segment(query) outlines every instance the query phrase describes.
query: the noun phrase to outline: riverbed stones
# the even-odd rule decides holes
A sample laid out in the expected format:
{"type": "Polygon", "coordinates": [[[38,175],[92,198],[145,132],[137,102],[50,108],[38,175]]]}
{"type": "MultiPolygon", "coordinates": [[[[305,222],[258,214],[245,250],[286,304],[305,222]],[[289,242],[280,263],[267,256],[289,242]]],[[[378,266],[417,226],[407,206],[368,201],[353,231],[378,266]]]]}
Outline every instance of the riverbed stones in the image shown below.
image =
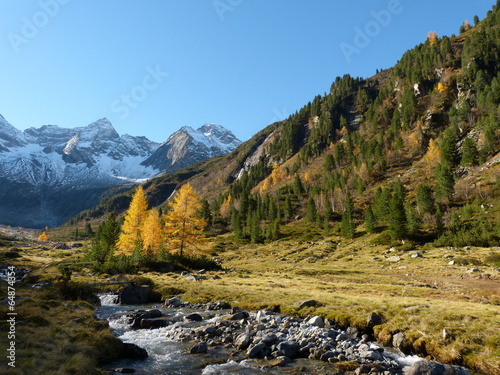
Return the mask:
{"type": "Polygon", "coordinates": [[[413,364],[405,373],[405,375],[470,375],[468,371],[463,368],[456,366],[445,365],[440,363],[424,360],[420,360],[413,364]]]}

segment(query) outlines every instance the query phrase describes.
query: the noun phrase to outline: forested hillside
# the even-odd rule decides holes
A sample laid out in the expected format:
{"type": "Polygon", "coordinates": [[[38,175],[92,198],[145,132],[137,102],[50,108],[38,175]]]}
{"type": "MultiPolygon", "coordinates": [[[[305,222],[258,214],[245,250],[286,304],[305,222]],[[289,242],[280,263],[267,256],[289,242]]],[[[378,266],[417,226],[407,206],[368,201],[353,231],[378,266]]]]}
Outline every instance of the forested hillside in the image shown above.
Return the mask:
{"type": "MultiPolygon", "coordinates": [[[[476,16],[474,25],[467,23],[461,26],[459,35],[441,36],[431,31],[421,44],[406,52],[393,68],[381,71],[369,79],[357,78],[346,75],[335,79],[328,94],[318,96],[284,121],[272,124],[228,155],[200,163],[178,173],[151,180],[144,186],[150,206],[163,208],[175,187],[188,180],[205,200],[205,217],[212,224],[206,229],[218,233],[232,231],[236,237],[258,243],[304,233],[310,236],[337,234],[351,238],[367,233],[380,233],[378,240],[385,243],[432,242],[437,246],[498,245],[500,237],[499,209],[500,175],[499,137],[500,133],[500,4],[496,4],[483,21],[476,16]]],[[[127,208],[131,195],[118,195],[105,199],[100,206],[78,217],[88,219],[101,216],[109,210],[119,212],[127,208]]]]}

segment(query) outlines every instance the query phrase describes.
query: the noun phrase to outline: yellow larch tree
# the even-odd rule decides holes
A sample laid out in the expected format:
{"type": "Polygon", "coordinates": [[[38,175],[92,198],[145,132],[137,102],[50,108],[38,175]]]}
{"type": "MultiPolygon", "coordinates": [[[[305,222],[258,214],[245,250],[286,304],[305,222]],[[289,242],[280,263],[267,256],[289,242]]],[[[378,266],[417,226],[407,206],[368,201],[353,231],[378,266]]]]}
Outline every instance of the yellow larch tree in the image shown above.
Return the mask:
{"type": "Polygon", "coordinates": [[[439,161],[440,161],[441,153],[440,149],[437,143],[432,139],[430,139],[427,151],[424,157],[424,159],[429,166],[432,167],[436,166],[439,161]]]}
{"type": "Polygon", "coordinates": [[[201,218],[199,213],[202,207],[202,203],[200,198],[195,191],[191,184],[187,183],[181,187],[173,199],[171,205],[171,209],[165,216],[165,248],[172,252],[183,256],[185,252],[194,253],[201,251],[200,247],[206,244],[206,239],[202,231],[206,227],[207,223],[205,219],[201,218]]]}
{"type": "Polygon", "coordinates": [[[151,258],[155,258],[158,254],[162,246],[163,242],[163,230],[161,221],[159,213],[156,209],[152,209],[147,212],[146,218],[142,227],[141,236],[143,243],[143,247],[147,255],[151,258]]]}
{"type": "Polygon", "coordinates": [[[41,242],[47,242],[49,241],[49,237],[47,233],[48,231],[48,227],[45,227],[44,231],[38,236],[38,241],[41,242]]]}
{"type": "Polygon", "coordinates": [[[139,186],[134,194],[128,210],[125,216],[124,221],[117,245],[119,252],[126,255],[131,255],[136,247],[138,242],[141,238],[142,227],[147,215],[147,203],[142,186],[139,186]]]}

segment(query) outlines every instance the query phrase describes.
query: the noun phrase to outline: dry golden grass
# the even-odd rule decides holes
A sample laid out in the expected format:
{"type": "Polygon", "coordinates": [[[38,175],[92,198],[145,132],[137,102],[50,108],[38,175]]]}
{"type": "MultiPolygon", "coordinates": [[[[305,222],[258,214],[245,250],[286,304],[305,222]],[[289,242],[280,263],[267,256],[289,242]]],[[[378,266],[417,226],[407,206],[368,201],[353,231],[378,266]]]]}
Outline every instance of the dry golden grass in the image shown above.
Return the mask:
{"type": "MultiPolygon", "coordinates": [[[[374,327],[374,334],[381,343],[390,344],[395,333],[406,331],[404,345],[407,349],[444,362],[462,364],[489,374],[500,373],[500,271],[483,261],[496,250],[484,248],[454,249],[420,248],[423,257],[411,258],[411,251],[396,250],[390,252],[387,246],[371,246],[373,236],[366,236],[353,240],[344,240],[335,236],[315,242],[286,239],[263,245],[235,243],[229,235],[215,238],[214,247],[223,263],[223,271],[208,271],[205,281],[188,281],[177,273],[144,272],[140,275],[150,278],[165,297],[179,295],[182,299],[193,302],[227,301],[233,305],[248,309],[273,308],[287,314],[318,315],[332,319],[344,325],[366,328],[366,319],[372,311],[384,316],[384,324],[374,327]],[[321,307],[298,310],[292,304],[303,299],[315,299],[321,303],[321,307]],[[449,265],[449,261],[469,259],[476,265],[449,265]],[[386,257],[397,255],[403,259],[398,262],[389,262],[386,257]],[[467,268],[478,267],[482,272],[468,273],[467,268]],[[443,337],[444,328],[448,336],[443,337]]],[[[20,264],[29,265],[40,279],[49,279],[58,276],[57,264],[68,259],[82,260],[83,249],[59,250],[47,248],[22,249],[20,264]]],[[[84,269],[72,279],[83,282],[105,281],[108,275],[97,276],[84,269]]],[[[76,353],[65,353],[68,373],[83,359],[76,353]]],[[[48,327],[31,327],[33,334],[48,336],[47,329],[56,329],[52,325],[48,327]]],[[[75,312],[58,307],[51,310],[61,310],[66,323],[75,312]]],[[[88,345],[86,333],[72,334],[84,345],[88,345]]],[[[79,330],[70,323],[63,330],[79,330]]],[[[56,319],[48,314],[37,313],[45,318],[56,319]]],[[[54,340],[66,345],[56,334],[54,340]]]]}

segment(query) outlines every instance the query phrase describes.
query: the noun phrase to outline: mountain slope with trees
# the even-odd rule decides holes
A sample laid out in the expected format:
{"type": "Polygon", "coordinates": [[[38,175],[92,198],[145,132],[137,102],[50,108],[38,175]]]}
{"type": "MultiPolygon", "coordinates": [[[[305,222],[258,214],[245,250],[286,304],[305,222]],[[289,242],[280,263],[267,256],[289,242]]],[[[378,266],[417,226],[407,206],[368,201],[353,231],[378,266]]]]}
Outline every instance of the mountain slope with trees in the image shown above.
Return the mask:
{"type": "MultiPolygon", "coordinates": [[[[380,72],[368,79],[345,76],[336,78],[326,95],[318,96],[287,119],[269,126],[228,155],[200,163],[178,173],[152,180],[144,186],[149,202],[154,206],[162,207],[177,185],[187,180],[207,202],[213,230],[234,232],[234,236],[257,243],[281,238],[284,226],[302,227],[307,233],[336,234],[351,238],[366,232],[380,232],[381,241],[436,242],[439,246],[497,245],[500,237],[497,202],[500,192],[499,172],[500,38],[500,11],[497,3],[482,22],[461,25],[459,36],[441,37],[431,31],[424,42],[405,53],[395,67],[380,72]]],[[[129,194],[104,201],[112,209],[125,210],[130,200],[129,194]]],[[[107,211],[101,206],[79,217],[91,217],[107,211]]]]}

